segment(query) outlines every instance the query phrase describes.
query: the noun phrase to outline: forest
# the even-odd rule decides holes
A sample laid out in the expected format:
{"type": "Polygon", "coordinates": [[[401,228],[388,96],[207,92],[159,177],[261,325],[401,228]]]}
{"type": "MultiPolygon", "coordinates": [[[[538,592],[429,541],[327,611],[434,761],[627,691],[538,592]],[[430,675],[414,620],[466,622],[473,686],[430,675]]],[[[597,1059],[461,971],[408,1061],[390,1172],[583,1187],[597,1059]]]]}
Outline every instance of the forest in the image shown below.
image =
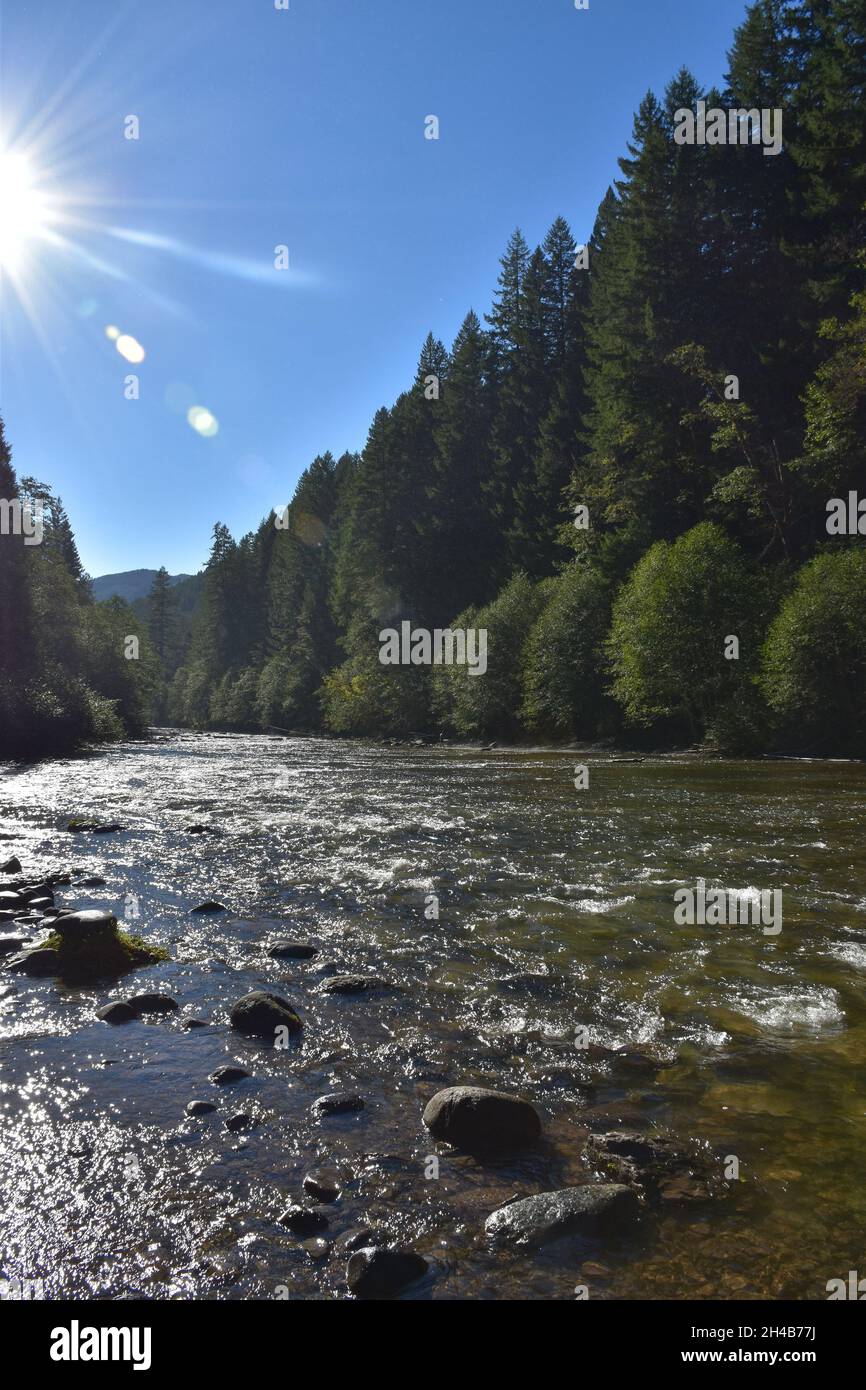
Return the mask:
{"type": "Polygon", "coordinates": [[[239,540],[218,522],[191,622],[162,570],[149,599],[132,609],[118,600],[95,604],[63,505],[42,482],[14,475],[10,450],[0,435],[0,498],[43,499],[46,519],[42,545],[0,536],[0,756],[14,757],[143,732],[151,722],[213,729],[311,731],[360,736],[616,742],[625,746],[693,746],[746,755],[775,751],[866,757],[866,297],[866,0],[757,0],[734,36],[723,90],[705,91],[685,69],[640,102],[619,176],[602,198],[593,227],[574,230],[559,216],[536,248],[516,229],[506,243],[488,312],[469,310],[450,347],[429,334],[400,398],[376,411],[361,453],[319,454],[302,473],[291,501],[239,540]],[[379,661],[379,633],[406,621],[429,628],[487,630],[487,671],[476,680],[465,666],[390,666],[379,661]],[[783,148],[768,159],[760,142],[704,144],[675,141],[676,112],[708,107],[782,111],[783,148]]]}

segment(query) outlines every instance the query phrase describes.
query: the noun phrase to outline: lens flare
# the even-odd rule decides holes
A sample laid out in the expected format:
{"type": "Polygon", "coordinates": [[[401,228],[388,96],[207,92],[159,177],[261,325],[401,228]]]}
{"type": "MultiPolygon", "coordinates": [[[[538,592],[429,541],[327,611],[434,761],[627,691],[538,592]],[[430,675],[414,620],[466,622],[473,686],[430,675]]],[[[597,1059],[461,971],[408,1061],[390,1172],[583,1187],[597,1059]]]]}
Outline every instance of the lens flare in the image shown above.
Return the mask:
{"type": "Polygon", "coordinates": [[[218,432],[219,426],[218,422],[212,413],[203,406],[192,406],[187,413],[187,421],[193,429],[202,436],[208,438],[215,436],[218,432]]]}

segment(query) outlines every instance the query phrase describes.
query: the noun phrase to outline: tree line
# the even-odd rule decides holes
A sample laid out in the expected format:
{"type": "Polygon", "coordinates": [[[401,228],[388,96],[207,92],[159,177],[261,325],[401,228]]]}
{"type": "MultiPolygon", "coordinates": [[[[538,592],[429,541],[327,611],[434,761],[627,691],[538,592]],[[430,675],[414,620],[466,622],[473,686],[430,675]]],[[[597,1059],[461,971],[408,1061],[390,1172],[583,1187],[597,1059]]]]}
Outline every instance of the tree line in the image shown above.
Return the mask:
{"type": "Polygon", "coordinates": [[[340,734],[698,741],[735,753],[777,748],[866,754],[866,506],[859,516],[857,491],[866,500],[866,0],[757,0],[734,36],[724,90],[704,91],[686,69],[639,105],[630,144],[588,236],[579,243],[561,216],[534,250],[516,230],[505,248],[492,305],[483,319],[470,310],[450,348],[428,335],[412,381],[392,406],[376,411],[362,452],[317,456],[301,476],[291,502],[239,541],[218,523],[188,641],[173,641],[172,591],[156,587],[145,614],[159,678],[150,697],[158,719],[200,727],[321,729],[340,734]],[[486,628],[488,672],[474,679],[464,667],[385,666],[380,662],[378,633],[405,620],[426,628],[486,628]],[[760,144],[678,144],[675,113],[702,100],[711,108],[782,110],[782,152],[768,158],[760,144]]]}

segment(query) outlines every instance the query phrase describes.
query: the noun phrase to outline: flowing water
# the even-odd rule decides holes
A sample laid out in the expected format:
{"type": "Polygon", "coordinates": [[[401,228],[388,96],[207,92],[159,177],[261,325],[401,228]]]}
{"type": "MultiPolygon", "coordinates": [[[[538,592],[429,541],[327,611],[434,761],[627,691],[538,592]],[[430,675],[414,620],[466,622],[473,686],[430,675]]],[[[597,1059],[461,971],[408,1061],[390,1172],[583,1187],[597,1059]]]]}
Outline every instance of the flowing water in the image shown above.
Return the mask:
{"type": "Polygon", "coordinates": [[[346,1186],[329,1213],[328,1241],[366,1225],[429,1256],[431,1275],[410,1297],[569,1299],[580,1282],[597,1298],[826,1298],[826,1281],[863,1266],[866,1228],[866,845],[863,837],[866,766],[840,763],[711,761],[686,755],[625,763],[595,752],[419,747],[162,731],[154,741],[0,774],[0,858],[17,853],[28,875],[72,867],[106,878],[105,886],[57,889],[60,905],[111,907],[138,933],[169,948],[171,960],[94,989],[0,973],[0,1275],[41,1282],[43,1297],[344,1298],[346,1258],[333,1248],[307,1248],[276,1221],[313,1165],[340,1166],[346,1186]],[[699,1141],[720,1175],[740,1169],[711,1202],[670,1201],[647,1211],[632,1232],[599,1244],[573,1237],[529,1254],[492,1252],[482,1238],[484,1216],[508,1199],[585,1180],[585,1135],[622,1126],[699,1141]],[[439,1147],[420,1124],[425,1102],[444,1085],[481,1084],[526,1095],[544,1116],[545,1142],[520,1160],[482,1161],[439,1147]],[[699,879],[731,890],[783,890],[783,928],[775,937],[754,926],[675,925],[673,892],[699,879]],[[282,992],[305,1018],[301,1044],[280,1050],[238,1036],[226,1026],[231,1002],[257,986],[282,992]],[[112,1027],[94,1017],[101,1003],[149,988],[173,995],[180,1014],[112,1027]],[[382,974],[394,987],[360,996],[328,996],[317,989],[334,970],[382,974]],[[317,1120],[312,1102],[334,1089],[361,1093],[364,1110],[317,1120]],[[271,960],[265,946],[278,935],[318,945],[312,961],[271,960]],[[70,815],[120,821],[124,831],[109,835],[67,834],[70,815]],[[228,1060],[254,1074],[232,1087],[214,1088],[207,1076],[228,1060]],[[229,1133],[224,1118],[241,1108],[256,1118],[249,1134],[229,1133]],[[190,1120],[183,1108],[192,1098],[216,1099],[216,1113],[190,1120]],[[189,915],[205,896],[230,908],[218,917],[189,915]],[[590,788],[574,789],[575,762],[590,763],[590,788]],[[205,820],[215,833],[192,835],[184,827],[205,820]],[[205,1019],[207,1027],[184,1030],[182,1015],[205,1019]]]}

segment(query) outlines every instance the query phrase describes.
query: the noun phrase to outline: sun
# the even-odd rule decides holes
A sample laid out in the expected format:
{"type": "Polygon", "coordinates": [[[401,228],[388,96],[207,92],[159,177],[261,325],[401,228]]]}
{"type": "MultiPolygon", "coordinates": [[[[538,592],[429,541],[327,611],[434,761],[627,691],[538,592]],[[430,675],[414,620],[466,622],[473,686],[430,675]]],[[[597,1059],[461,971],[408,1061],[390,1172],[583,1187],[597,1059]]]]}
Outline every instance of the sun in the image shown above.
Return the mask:
{"type": "Polygon", "coordinates": [[[48,204],[37,188],[37,173],[25,154],[0,149],[0,270],[14,271],[19,269],[32,243],[43,233],[50,218],[48,204]]]}

